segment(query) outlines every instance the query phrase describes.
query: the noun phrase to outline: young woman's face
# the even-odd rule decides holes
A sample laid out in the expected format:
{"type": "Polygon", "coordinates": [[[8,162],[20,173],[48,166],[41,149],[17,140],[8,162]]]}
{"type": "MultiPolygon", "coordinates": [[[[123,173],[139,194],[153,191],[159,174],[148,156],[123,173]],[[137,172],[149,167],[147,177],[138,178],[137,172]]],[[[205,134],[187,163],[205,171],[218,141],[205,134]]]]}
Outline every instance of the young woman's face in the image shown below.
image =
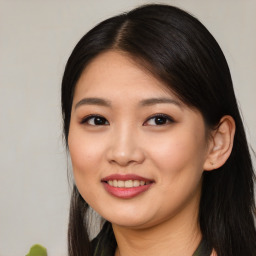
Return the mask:
{"type": "Polygon", "coordinates": [[[186,106],[159,81],[137,65],[126,55],[119,52],[109,51],[98,56],[86,67],[77,84],[74,95],[68,142],[73,168],[75,182],[80,193],[90,206],[106,219],[117,225],[141,228],[146,227],[179,217],[185,218],[196,213],[198,208],[201,186],[201,178],[208,151],[204,121],[200,113],[186,106]]]}

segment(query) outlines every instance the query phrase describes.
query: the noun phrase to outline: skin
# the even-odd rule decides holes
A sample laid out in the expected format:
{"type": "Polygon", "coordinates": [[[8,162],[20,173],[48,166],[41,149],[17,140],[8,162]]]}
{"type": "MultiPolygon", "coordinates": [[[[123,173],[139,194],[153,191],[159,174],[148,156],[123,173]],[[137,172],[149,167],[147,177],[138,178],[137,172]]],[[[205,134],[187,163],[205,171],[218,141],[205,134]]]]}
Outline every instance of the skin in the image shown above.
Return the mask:
{"type": "Polygon", "coordinates": [[[201,240],[201,235],[198,223],[198,212],[201,190],[202,174],[205,168],[211,169],[209,163],[211,144],[207,138],[207,131],[201,113],[185,105],[160,81],[155,78],[138,65],[126,54],[116,51],[108,51],[96,57],[84,70],[75,88],[68,141],[73,168],[75,182],[81,195],[95,211],[112,223],[118,246],[116,255],[169,255],[192,255],[201,240]],[[133,198],[123,199],[115,197],[106,191],[101,181],[105,177],[113,174],[136,174],[154,181],[150,189],[133,198]],[[98,115],[103,125],[96,125],[94,116],[88,119],[88,115],[98,115]],[[161,125],[156,122],[156,114],[165,114],[171,119],[160,117],[161,125]],[[149,105],[149,99],[166,98],[171,102],[160,102],[152,101],[149,105]],[[101,100],[85,101],[89,98],[96,98],[101,100]]]}

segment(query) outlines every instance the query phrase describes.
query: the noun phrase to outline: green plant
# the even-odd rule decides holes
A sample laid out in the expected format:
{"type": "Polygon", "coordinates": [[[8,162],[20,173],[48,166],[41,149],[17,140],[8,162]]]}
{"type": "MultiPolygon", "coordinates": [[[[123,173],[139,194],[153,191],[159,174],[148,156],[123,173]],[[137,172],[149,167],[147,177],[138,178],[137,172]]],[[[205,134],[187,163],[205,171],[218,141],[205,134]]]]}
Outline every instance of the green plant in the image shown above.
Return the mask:
{"type": "Polygon", "coordinates": [[[47,252],[46,248],[40,245],[40,244],[37,244],[33,245],[30,249],[29,253],[25,256],[47,256],[47,252]]]}

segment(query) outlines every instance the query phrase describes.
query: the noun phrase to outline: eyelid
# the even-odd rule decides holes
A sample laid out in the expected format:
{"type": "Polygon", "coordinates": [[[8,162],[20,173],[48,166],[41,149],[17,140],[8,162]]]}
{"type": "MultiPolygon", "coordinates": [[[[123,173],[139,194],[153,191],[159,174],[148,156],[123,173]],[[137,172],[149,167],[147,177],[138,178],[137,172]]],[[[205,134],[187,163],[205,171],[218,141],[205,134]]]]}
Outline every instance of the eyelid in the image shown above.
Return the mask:
{"type": "Polygon", "coordinates": [[[107,125],[109,125],[109,121],[103,116],[98,114],[90,114],[86,116],[81,119],[80,124],[84,124],[88,122],[90,119],[99,117],[106,120],[107,121],[107,125]]]}
{"type": "MultiPolygon", "coordinates": [[[[171,123],[175,122],[173,118],[170,116],[166,114],[160,113],[156,114],[154,114],[147,118],[147,119],[143,124],[145,127],[146,125],[146,123],[150,120],[154,118],[161,117],[166,118],[170,124],[171,123]]],[[[163,125],[157,125],[159,126],[163,126],[168,124],[168,123],[163,125]]]]}

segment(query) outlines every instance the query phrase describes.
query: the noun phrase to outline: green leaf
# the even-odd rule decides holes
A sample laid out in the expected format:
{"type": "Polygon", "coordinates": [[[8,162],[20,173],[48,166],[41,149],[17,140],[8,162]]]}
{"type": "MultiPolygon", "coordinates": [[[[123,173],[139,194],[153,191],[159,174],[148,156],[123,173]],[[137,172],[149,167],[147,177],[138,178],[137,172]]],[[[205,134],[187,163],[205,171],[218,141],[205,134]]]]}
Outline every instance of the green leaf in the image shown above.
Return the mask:
{"type": "Polygon", "coordinates": [[[36,245],[33,245],[30,249],[29,253],[25,256],[47,256],[47,252],[46,248],[45,248],[42,246],[38,244],[34,244],[36,245]]]}

